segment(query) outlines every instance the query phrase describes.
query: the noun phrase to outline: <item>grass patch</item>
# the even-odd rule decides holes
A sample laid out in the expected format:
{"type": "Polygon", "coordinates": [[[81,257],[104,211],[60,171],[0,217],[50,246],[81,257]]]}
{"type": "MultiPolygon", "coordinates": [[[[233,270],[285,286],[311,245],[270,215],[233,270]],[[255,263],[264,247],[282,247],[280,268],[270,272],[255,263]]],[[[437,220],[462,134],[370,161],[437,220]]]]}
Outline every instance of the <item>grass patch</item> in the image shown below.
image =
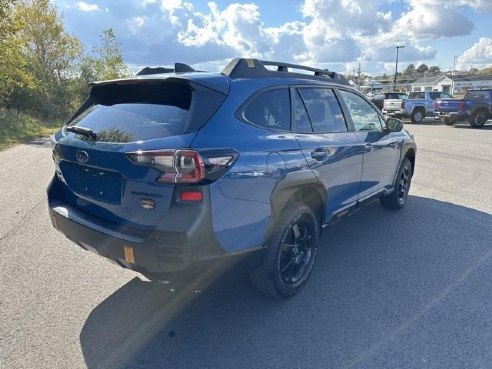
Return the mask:
{"type": "Polygon", "coordinates": [[[2,150],[20,143],[36,138],[49,136],[61,127],[62,123],[58,122],[50,124],[44,123],[33,117],[15,110],[11,110],[0,108],[0,150],[2,150]]]}

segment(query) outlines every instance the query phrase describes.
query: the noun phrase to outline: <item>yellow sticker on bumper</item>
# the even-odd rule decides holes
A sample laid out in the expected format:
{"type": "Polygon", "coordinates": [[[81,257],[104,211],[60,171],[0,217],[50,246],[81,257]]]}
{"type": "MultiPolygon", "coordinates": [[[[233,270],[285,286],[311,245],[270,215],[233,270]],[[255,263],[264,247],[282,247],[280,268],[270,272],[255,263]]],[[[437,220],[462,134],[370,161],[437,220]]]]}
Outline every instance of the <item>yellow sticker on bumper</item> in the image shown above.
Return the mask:
{"type": "Polygon", "coordinates": [[[124,247],[125,261],[130,264],[135,264],[135,260],[133,248],[130,246],[125,245],[124,247]]]}

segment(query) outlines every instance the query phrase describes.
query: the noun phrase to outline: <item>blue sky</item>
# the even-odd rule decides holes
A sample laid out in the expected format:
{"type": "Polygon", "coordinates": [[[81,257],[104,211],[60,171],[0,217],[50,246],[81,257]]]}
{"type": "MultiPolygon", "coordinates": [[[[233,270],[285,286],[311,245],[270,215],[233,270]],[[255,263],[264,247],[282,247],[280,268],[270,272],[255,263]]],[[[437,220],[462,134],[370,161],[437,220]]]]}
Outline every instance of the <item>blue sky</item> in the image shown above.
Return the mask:
{"type": "Polygon", "coordinates": [[[451,70],[456,56],[457,69],[466,70],[472,67],[492,66],[492,0],[281,0],[230,1],[144,0],[87,0],[81,1],[53,0],[63,15],[66,29],[81,39],[89,47],[97,45],[102,29],[112,27],[120,42],[125,62],[136,68],[141,66],[170,65],[176,61],[188,63],[202,69],[219,70],[233,57],[243,56],[298,63],[344,72],[352,72],[361,63],[362,72],[376,75],[393,73],[395,67],[396,45],[404,45],[399,54],[399,71],[411,63],[441,66],[441,70],[451,70]]]}

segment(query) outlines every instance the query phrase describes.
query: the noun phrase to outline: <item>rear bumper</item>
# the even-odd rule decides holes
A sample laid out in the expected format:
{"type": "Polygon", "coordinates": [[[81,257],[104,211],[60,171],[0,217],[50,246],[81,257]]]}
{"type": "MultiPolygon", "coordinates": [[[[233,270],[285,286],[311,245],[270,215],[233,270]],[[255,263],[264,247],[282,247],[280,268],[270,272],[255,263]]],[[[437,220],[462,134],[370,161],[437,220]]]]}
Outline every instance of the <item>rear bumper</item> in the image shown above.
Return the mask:
{"type": "Polygon", "coordinates": [[[89,216],[77,209],[66,204],[50,200],[57,197],[49,193],[54,192],[58,185],[56,177],[48,187],[49,213],[52,225],[69,239],[84,249],[93,252],[110,260],[125,268],[134,270],[152,279],[174,280],[227,266],[235,265],[240,262],[250,264],[257,263],[264,250],[260,247],[237,253],[225,252],[220,246],[213,232],[210,216],[208,191],[203,191],[203,203],[197,204],[176,203],[171,208],[161,222],[154,230],[146,232],[128,232],[128,227],[119,229],[107,227],[102,220],[89,216]]]}
{"type": "Polygon", "coordinates": [[[469,118],[469,116],[467,113],[463,112],[437,112],[436,111],[435,116],[442,119],[449,119],[453,121],[458,121],[465,120],[469,118]]]}
{"type": "Polygon", "coordinates": [[[392,117],[408,117],[409,115],[409,114],[406,110],[402,109],[395,110],[391,109],[383,109],[382,112],[385,115],[392,117]]]}

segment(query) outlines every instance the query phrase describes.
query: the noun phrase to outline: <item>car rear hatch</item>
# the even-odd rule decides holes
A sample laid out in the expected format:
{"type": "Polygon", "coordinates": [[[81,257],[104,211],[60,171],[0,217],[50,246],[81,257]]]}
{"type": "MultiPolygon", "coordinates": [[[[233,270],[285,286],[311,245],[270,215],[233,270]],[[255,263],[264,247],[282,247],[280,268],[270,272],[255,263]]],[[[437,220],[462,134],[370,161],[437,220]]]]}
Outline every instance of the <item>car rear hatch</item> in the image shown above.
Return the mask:
{"type": "MultiPolygon", "coordinates": [[[[109,82],[92,86],[90,97],[69,123],[53,137],[53,152],[58,178],[63,184],[56,200],[75,208],[95,220],[100,219],[102,224],[109,222],[117,227],[154,228],[166,214],[173,200],[175,181],[171,174],[177,149],[189,148],[197,132],[211,117],[223,101],[226,95],[223,88],[217,89],[194,82],[189,79],[172,77],[157,79],[144,78],[109,82]]],[[[228,82],[224,77],[216,77],[223,79],[222,88],[228,82]]]]}

